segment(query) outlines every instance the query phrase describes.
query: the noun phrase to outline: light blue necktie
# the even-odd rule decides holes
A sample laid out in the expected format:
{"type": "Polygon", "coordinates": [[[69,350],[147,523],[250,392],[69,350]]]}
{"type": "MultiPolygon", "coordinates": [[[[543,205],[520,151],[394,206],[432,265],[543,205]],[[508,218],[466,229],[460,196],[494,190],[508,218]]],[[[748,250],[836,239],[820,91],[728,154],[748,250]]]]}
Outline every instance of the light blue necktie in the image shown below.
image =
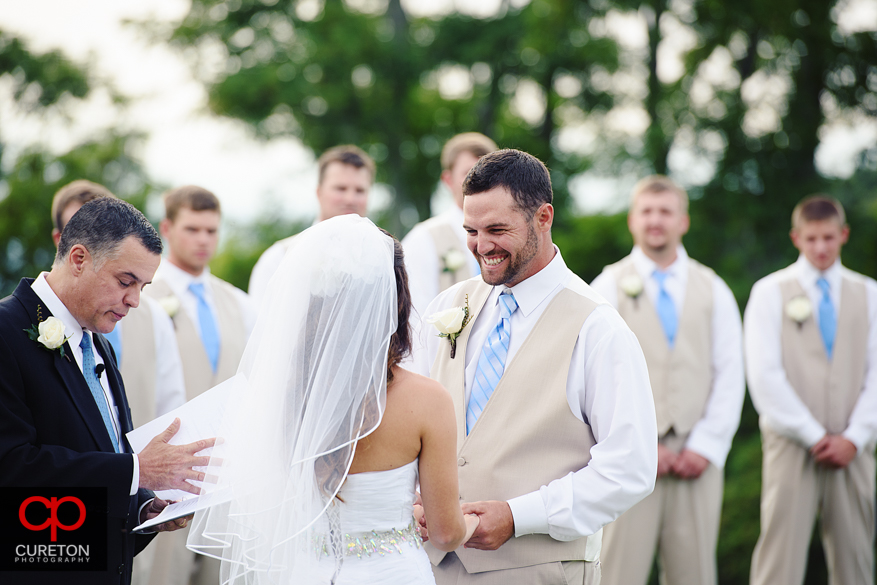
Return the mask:
{"type": "Polygon", "coordinates": [[[121,364],[122,358],[122,344],[120,334],[120,324],[117,323],[113,330],[109,333],[104,334],[104,336],[110,343],[116,355],[117,364],[121,364]]]}
{"type": "Polygon", "coordinates": [[[664,287],[664,282],[669,275],[667,273],[655,270],[652,277],[657,281],[659,288],[659,292],[656,307],[657,313],[662,325],[670,348],[673,348],[677,331],[678,322],[675,305],[664,287]]]}
{"type": "Polygon", "coordinates": [[[837,326],[837,320],[834,306],[829,294],[830,286],[827,280],[823,276],[817,280],[817,284],[824,294],[819,304],[819,326],[827,355],[830,359],[832,355],[837,326]]]}
{"type": "Polygon", "coordinates": [[[110,415],[108,402],[103,390],[97,377],[95,370],[96,365],[90,337],[88,333],[83,331],[82,339],[79,346],[82,350],[83,358],[83,373],[84,377],[96,403],[110,438],[113,443],[115,452],[119,452],[118,438],[110,415]]]}
{"type": "Polygon", "coordinates": [[[512,293],[506,289],[498,298],[500,310],[500,319],[495,328],[491,331],[486,340],[479,356],[474,382],[468,405],[466,419],[468,434],[481,414],[503,373],[508,354],[510,335],[510,317],[517,310],[518,305],[512,293]]]}
{"type": "Polygon", "coordinates": [[[212,312],[206,302],[204,294],[204,283],[191,283],[189,289],[198,299],[197,307],[201,339],[214,373],[217,369],[218,361],[220,350],[220,341],[215,319],[212,312]]]}

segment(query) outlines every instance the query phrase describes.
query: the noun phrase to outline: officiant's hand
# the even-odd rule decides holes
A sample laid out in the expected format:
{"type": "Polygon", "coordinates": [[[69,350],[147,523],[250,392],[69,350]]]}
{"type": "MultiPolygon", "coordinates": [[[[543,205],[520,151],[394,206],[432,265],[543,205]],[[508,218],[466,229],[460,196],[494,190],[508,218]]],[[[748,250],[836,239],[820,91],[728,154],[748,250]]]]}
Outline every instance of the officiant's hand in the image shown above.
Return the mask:
{"type": "MultiPolygon", "coordinates": [[[[155,517],[166,507],[173,502],[168,502],[156,497],[141,509],[140,520],[141,524],[155,517]]],[[[174,519],[151,528],[150,530],[156,532],[173,531],[185,528],[194,516],[194,514],[174,519]]]]}
{"type": "Polygon", "coordinates": [[[504,501],[480,501],[482,502],[464,503],[462,507],[463,514],[475,514],[480,518],[480,522],[473,535],[465,544],[465,548],[472,548],[482,550],[496,550],[514,535],[514,519],[508,503],[504,501]]]}
{"type": "Polygon", "coordinates": [[[177,417],[168,428],[157,436],[138,454],[140,473],[139,487],[154,490],[178,489],[195,494],[200,494],[200,488],[186,480],[205,481],[205,472],[194,471],[193,467],[199,466],[206,467],[210,460],[210,456],[196,456],[195,454],[214,445],[215,439],[200,440],[186,445],[170,445],[169,441],[179,431],[181,421],[177,417]]]}

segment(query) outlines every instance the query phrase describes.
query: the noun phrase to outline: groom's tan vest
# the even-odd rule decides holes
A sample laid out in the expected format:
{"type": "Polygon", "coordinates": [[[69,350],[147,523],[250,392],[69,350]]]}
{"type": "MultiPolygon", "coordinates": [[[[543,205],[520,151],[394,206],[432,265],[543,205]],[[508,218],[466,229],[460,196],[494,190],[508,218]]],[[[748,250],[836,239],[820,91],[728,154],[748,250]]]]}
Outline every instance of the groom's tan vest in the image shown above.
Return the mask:
{"type": "MultiPolygon", "coordinates": [[[[246,344],[247,333],[239,303],[235,295],[233,286],[211,275],[209,280],[221,338],[219,359],[217,369],[214,373],[195,324],[181,307],[173,318],[183,369],[187,402],[209,389],[235,375],[246,344]]],[[[174,295],[169,285],[160,279],[143,290],[154,298],[159,299],[174,295]]]]}
{"type": "MultiPolygon", "coordinates": [[[[554,298],[506,368],[502,377],[469,435],[465,431],[466,407],[464,384],[467,345],[472,327],[468,325],[458,337],[455,360],[450,358],[450,345],[442,342],[430,375],[448,389],[453,399],[456,413],[460,496],[462,501],[506,500],[535,491],[548,483],[585,467],[590,459],[590,448],[596,443],[590,427],[572,414],[566,395],[566,383],[573,350],[582,326],[597,304],[565,287],[554,298]]],[[[469,573],[515,568],[552,562],[586,560],[589,537],[563,543],[543,533],[512,538],[495,551],[459,548],[455,552],[469,573]]],[[[492,288],[478,277],[465,282],[457,291],[453,306],[463,306],[467,293],[473,323],[482,309],[492,288]]],[[[437,565],[446,554],[428,545],[427,550],[433,564],[437,565]]]]}
{"type": "MultiPolygon", "coordinates": [[[[674,345],[671,349],[654,306],[644,292],[633,299],[618,286],[618,310],[639,341],[646,359],[656,410],[658,436],[663,437],[671,428],[679,436],[687,435],[702,417],[711,391],[713,370],[712,365],[713,271],[693,260],[689,260],[685,300],[674,345]]],[[[606,268],[619,284],[625,276],[638,275],[632,258],[629,256],[606,268]]]]}
{"type": "MultiPolygon", "coordinates": [[[[846,429],[851,414],[862,390],[867,364],[868,325],[866,287],[864,283],[844,276],[841,281],[841,302],[832,360],[828,360],[819,328],[812,314],[799,325],[785,314],[786,304],[793,298],[806,295],[793,271],[786,269],[788,273],[779,280],[783,309],[781,336],[783,366],[787,379],[816,420],[830,433],[837,434],[846,429]]],[[[813,306],[813,313],[819,309],[813,306]]]]}
{"type": "Polygon", "coordinates": [[[442,292],[457,283],[472,277],[468,261],[461,267],[455,271],[445,271],[444,258],[449,251],[456,250],[461,253],[468,259],[470,253],[465,247],[461,247],[459,239],[451,226],[446,223],[439,218],[432,218],[424,222],[424,226],[432,238],[435,247],[439,269],[439,287],[438,292],[442,292]]]}
{"type": "Polygon", "coordinates": [[[121,323],[121,337],[122,353],[120,363],[120,369],[127,396],[134,429],[154,419],[156,415],[155,393],[157,360],[153,319],[150,303],[144,301],[135,309],[131,309],[121,323]]]}

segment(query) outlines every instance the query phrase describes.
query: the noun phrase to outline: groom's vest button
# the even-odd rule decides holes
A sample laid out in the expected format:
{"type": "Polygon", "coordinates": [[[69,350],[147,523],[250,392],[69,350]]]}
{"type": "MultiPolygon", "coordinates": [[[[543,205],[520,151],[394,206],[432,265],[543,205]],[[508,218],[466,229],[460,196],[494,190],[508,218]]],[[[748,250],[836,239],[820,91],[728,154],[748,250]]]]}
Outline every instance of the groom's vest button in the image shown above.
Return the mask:
{"type": "Polygon", "coordinates": [[[458,466],[464,466],[466,463],[466,459],[462,457],[460,457],[457,462],[458,464],[458,466]]]}

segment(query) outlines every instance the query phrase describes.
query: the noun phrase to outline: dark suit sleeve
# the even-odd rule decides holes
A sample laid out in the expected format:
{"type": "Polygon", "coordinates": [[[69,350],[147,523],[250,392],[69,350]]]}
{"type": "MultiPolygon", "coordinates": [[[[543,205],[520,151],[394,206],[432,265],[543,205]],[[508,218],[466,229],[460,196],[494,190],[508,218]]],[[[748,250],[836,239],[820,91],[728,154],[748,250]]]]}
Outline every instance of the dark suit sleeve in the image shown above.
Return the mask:
{"type": "Polygon", "coordinates": [[[9,311],[0,311],[0,486],[37,487],[43,486],[108,487],[109,516],[119,518],[130,518],[131,505],[141,498],[131,498],[130,493],[134,465],[132,456],[100,451],[56,371],[57,352],[49,352],[15,330],[23,328],[16,318],[8,319],[9,311]]]}

